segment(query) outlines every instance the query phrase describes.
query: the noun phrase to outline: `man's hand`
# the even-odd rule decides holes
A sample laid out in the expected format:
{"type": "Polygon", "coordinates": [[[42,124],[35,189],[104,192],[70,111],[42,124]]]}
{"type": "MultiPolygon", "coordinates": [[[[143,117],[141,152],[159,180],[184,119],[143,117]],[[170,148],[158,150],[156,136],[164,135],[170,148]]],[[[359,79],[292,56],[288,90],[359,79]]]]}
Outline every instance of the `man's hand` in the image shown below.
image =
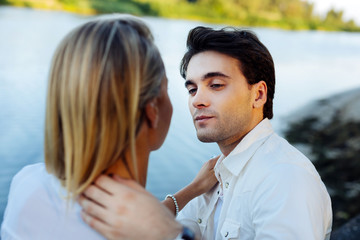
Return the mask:
{"type": "Polygon", "coordinates": [[[181,232],[182,226],[174,219],[174,215],[161,203],[152,195],[137,183],[132,180],[125,180],[115,176],[112,178],[105,175],[101,175],[94,184],[87,188],[84,193],[79,199],[79,203],[83,208],[82,217],[85,222],[109,240],[129,239],[134,240],[139,239],[158,240],[175,239],[177,235],[181,232]]]}

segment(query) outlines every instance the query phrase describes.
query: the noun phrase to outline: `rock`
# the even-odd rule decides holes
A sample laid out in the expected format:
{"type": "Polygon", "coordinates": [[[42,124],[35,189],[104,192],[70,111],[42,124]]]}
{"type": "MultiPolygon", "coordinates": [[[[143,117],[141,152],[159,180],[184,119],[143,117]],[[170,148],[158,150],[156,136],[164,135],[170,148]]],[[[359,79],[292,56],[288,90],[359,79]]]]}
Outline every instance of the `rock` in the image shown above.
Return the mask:
{"type": "Polygon", "coordinates": [[[330,240],[359,240],[360,238],[360,215],[358,215],[358,216],[354,218],[347,223],[336,231],[332,233],[330,240]]]}
{"type": "Polygon", "coordinates": [[[335,230],[360,213],[360,125],[360,88],[329,97],[312,103],[297,111],[289,117],[288,127],[284,132],[285,138],[300,149],[304,149],[304,153],[312,160],[327,188],[332,200],[334,221],[333,228],[335,230]]]}
{"type": "Polygon", "coordinates": [[[300,120],[309,119],[319,119],[319,125],[315,127],[321,128],[322,124],[329,124],[330,122],[336,115],[341,116],[340,121],[345,122],[360,122],[360,88],[356,88],[348,91],[333,95],[327,98],[322,99],[312,102],[297,110],[292,114],[289,115],[286,119],[289,124],[296,123],[300,120]]]}

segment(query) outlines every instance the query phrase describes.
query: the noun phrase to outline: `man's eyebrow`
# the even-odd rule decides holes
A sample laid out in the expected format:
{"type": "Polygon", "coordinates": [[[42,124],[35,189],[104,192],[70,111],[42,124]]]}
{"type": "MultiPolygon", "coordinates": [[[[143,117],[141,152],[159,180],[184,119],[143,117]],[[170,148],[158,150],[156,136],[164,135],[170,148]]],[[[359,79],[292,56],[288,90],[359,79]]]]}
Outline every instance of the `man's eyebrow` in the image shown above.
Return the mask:
{"type": "MultiPolygon", "coordinates": [[[[203,81],[209,78],[217,77],[230,78],[230,77],[221,72],[209,72],[202,76],[201,81],[203,81]]],[[[186,86],[191,85],[195,83],[191,80],[186,80],[185,83],[185,87],[188,87],[186,86]]]]}
{"type": "Polygon", "coordinates": [[[209,79],[207,78],[219,77],[230,78],[230,77],[221,72],[210,72],[206,74],[202,77],[202,80],[209,79]]]}
{"type": "Polygon", "coordinates": [[[186,80],[185,83],[185,87],[186,89],[189,85],[193,85],[194,83],[194,82],[190,80],[186,80]]]}

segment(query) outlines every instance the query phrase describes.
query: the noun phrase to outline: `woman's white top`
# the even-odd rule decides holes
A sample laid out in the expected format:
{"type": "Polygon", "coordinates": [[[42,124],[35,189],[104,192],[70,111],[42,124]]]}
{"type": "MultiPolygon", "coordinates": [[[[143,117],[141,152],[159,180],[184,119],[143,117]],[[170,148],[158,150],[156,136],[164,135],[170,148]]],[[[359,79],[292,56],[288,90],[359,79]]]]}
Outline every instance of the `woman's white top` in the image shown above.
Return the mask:
{"type": "Polygon", "coordinates": [[[101,235],[84,223],[81,218],[81,208],[77,203],[73,204],[65,200],[66,192],[59,182],[54,176],[47,173],[44,162],[24,167],[20,172],[16,174],[12,181],[9,194],[7,207],[5,211],[4,218],[1,228],[1,239],[4,240],[31,240],[60,240],[82,239],[93,240],[104,239],[101,235]]]}

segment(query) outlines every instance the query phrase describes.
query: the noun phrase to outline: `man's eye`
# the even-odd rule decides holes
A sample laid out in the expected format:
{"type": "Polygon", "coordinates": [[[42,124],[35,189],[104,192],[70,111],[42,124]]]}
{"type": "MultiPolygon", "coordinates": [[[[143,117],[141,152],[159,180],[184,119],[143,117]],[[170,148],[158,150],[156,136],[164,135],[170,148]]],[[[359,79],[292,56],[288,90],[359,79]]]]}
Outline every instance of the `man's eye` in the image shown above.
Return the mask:
{"type": "Polygon", "coordinates": [[[190,88],[192,89],[188,89],[188,93],[191,95],[195,94],[197,90],[196,88],[190,88]]]}
{"type": "Polygon", "coordinates": [[[213,88],[217,89],[215,88],[220,88],[224,86],[223,84],[211,84],[211,86],[209,87],[213,88]]]}

